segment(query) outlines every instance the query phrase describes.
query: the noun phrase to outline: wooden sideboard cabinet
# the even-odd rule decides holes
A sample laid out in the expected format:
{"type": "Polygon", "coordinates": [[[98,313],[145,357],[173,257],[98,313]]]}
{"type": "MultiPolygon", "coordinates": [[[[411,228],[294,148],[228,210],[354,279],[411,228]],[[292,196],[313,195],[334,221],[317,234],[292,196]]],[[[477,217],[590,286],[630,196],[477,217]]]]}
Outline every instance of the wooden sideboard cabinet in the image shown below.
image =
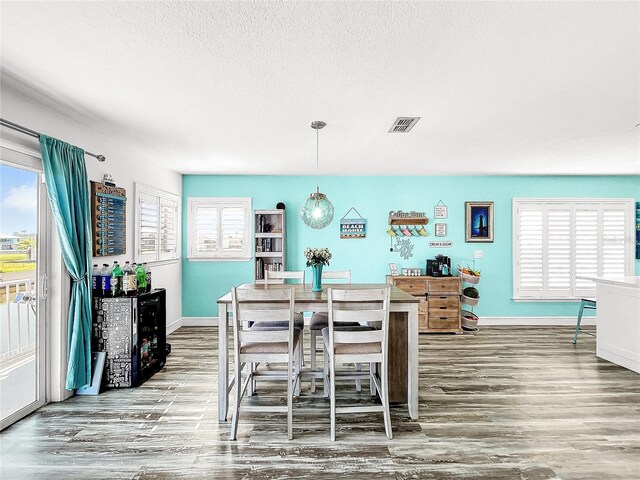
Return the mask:
{"type": "Polygon", "coordinates": [[[461,326],[461,279],[457,277],[405,276],[393,276],[387,275],[387,282],[420,299],[418,315],[419,319],[419,333],[454,333],[459,334],[463,333],[461,326]]]}

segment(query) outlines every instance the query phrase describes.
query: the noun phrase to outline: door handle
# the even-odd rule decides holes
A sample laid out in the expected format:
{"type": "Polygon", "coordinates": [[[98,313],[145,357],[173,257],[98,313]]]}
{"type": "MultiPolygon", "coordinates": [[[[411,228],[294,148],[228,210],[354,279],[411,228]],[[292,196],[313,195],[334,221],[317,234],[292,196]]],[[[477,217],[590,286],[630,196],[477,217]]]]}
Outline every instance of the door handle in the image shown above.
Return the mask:
{"type": "Polygon", "coordinates": [[[48,295],[48,278],[47,274],[42,274],[40,277],[40,296],[39,294],[40,299],[45,300],[47,299],[48,295]]]}

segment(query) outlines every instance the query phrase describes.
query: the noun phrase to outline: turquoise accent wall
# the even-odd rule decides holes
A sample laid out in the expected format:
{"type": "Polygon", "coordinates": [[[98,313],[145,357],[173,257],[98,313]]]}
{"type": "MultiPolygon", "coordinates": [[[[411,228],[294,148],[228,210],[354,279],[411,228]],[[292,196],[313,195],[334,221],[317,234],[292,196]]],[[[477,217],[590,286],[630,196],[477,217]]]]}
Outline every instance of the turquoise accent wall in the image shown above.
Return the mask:
{"type": "MultiPolygon", "coordinates": [[[[333,255],[330,269],[351,269],[353,282],[384,282],[389,263],[394,262],[400,267],[425,267],[425,260],[439,253],[451,256],[454,263],[465,265],[472,262],[475,250],[483,250],[484,258],[476,261],[476,267],[482,271],[482,279],[478,287],[482,299],[475,311],[481,316],[572,316],[577,314],[577,303],[517,302],[512,301],[512,198],[519,197],[640,198],[640,176],[572,177],[493,176],[461,177],[320,177],[320,190],[329,197],[335,208],[334,222],[325,229],[317,231],[305,226],[300,219],[299,210],[303,201],[316,187],[315,177],[299,176],[232,176],[184,175],[183,180],[183,230],[182,308],[184,317],[217,316],[216,300],[233,286],[253,281],[253,262],[190,262],[187,258],[187,198],[209,196],[251,196],[254,210],[274,208],[277,202],[284,202],[286,206],[287,230],[287,270],[296,270],[306,268],[302,253],[305,247],[328,247],[333,255]],[[427,228],[430,237],[412,237],[414,246],[413,257],[407,260],[390,251],[387,218],[390,210],[425,211],[431,220],[427,228]],[[464,243],[465,201],[495,201],[495,243],[464,243]],[[339,220],[353,205],[367,221],[367,237],[363,239],[341,240],[339,236],[339,220]],[[446,238],[434,238],[433,208],[440,199],[449,207],[446,238]],[[428,240],[451,240],[454,247],[443,249],[428,248],[428,240]]],[[[635,270],[640,273],[640,262],[636,259],[635,270]]]]}

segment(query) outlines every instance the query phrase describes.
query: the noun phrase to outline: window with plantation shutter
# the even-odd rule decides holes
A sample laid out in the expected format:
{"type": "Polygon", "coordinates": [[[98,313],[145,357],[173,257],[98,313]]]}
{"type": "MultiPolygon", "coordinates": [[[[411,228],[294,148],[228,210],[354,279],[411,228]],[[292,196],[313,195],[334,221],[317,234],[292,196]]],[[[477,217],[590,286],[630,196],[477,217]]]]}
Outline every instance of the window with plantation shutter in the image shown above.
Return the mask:
{"type": "Polygon", "coordinates": [[[251,199],[243,197],[242,198],[200,197],[188,199],[188,254],[190,259],[210,260],[245,261],[250,259],[251,255],[250,225],[251,199]]]}
{"type": "Polygon", "coordinates": [[[569,300],[595,295],[595,283],[579,277],[585,276],[612,275],[629,275],[633,268],[633,199],[513,199],[513,237],[514,259],[513,264],[514,300],[569,300]]]}
{"type": "Polygon", "coordinates": [[[136,209],[135,213],[136,231],[136,237],[135,262],[149,262],[178,259],[180,255],[179,251],[179,199],[176,195],[136,183],[136,209]]]}

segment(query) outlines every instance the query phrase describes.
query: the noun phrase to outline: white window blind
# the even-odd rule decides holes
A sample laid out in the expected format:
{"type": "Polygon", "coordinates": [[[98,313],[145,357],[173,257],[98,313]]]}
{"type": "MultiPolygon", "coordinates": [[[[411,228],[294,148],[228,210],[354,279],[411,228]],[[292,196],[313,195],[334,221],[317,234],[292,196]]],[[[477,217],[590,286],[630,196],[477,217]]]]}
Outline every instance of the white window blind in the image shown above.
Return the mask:
{"type": "Polygon", "coordinates": [[[629,275],[633,268],[632,242],[633,236],[633,200],[621,199],[586,200],[576,199],[513,199],[514,269],[514,298],[534,300],[541,299],[573,299],[595,294],[595,287],[592,281],[576,278],[582,276],[613,275],[629,275]]]}
{"type": "Polygon", "coordinates": [[[157,189],[136,183],[136,239],[135,262],[150,262],[164,260],[173,260],[179,258],[179,200],[177,196],[157,189]]]}
{"type": "Polygon", "coordinates": [[[205,198],[189,198],[188,239],[189,258],[194,259],[250,260],[251,233],[250,226],[251,198],[233,198],[207,197],[205,198]]]}

